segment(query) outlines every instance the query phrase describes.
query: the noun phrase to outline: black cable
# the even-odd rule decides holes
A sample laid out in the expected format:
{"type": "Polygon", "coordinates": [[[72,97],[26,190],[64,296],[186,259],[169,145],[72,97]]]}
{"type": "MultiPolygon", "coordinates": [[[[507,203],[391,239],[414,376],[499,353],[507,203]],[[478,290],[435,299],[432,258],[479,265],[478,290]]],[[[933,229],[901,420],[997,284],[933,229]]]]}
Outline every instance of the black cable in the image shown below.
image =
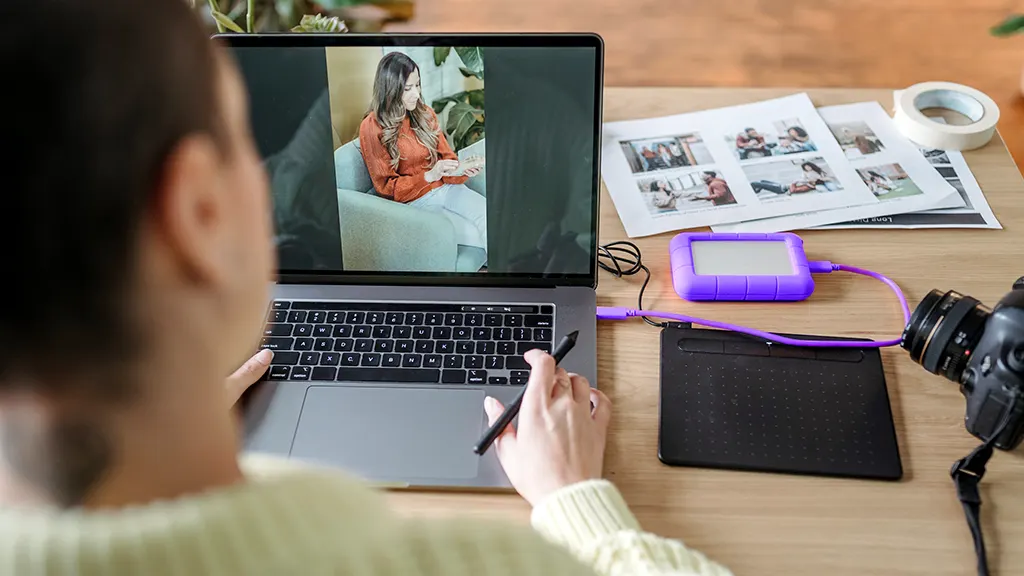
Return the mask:
{"type": "MultiPolygon", "coordinates": [[[[643,299],[644,292],[651,278],[651,272],[642,262],[642,255],[639,247],[630,241],[615,241],[598,247],[598,264],[600,268],[620,278],[635,275],[642,271],[646,275],[638,294],[638,310],[644,310],[643,299]]],[[[665,327],[666,323],[655,322],[646,317],[642,317],[645,322],[652,326],[661,328],[665,327]]]]}

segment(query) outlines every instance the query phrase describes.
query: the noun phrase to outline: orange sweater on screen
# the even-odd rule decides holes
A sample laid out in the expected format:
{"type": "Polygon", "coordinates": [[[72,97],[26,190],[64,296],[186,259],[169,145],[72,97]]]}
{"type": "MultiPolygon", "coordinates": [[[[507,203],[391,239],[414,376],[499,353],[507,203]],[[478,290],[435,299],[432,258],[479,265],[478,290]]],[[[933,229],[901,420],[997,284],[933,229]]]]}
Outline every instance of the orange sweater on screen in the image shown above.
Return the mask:
{"type": "MultiPolygon", "coordinates": [[[[439,180],[431,183],[426,181],[425,175],[431,168],[429,150],[416,138],[407,115],[403,121],[399,131],[398,148],[400,157],[397,170],[392,167],[391,158],[381,140],[382,129],[372,112],[361,123],[359,132],[361,152],[375,189],[381,195],[403,203],[408,203],[445,184],[462,184],[469,179],[465,176],[444,176],[439,180]]],[[[443,132],[438,133],[438,147],[439,159],[459,160],[450,146],[443,132]]],[[[439,125],[436,115],[431,111],[431,119],[434,125],[439,125]]]]}

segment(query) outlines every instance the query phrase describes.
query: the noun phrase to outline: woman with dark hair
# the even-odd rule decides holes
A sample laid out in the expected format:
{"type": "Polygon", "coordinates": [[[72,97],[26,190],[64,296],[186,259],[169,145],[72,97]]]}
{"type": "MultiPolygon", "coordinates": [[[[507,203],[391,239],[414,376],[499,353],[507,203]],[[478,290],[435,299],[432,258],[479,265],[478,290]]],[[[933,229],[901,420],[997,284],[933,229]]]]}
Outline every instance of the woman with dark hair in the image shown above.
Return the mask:
{"type": "Polygon", "coordinates": [[[443,213],[452,222],[458,244],[487,248],[486,202],[483,196],[464,185],[467,180],[481,171],[480,167],[466,168],[464,175],[454,175],[461,164],[440,128],[436,113],[422,101],[419,68],[412,59],[400,52],[391,52],[384,56],[378,65],[374,82],[370,109],[359,127],[360,147],[368,172],[378,194],[396,201],[443,213]]]}
{"type": "Polygon", "coordinates": [[[806,130],[799,126],[792,126],[787,129],[787,134],[791,140],[793,142],[801,146],[804,151],[817,151],[817,147],[810,139],[809,135],[806,130]]]}
{"type": "Polygon", "coordinates": [[[801,168],[803,171],[803,180],[791,184],[789,188],[789,193],[792,194],[811,192],[815,190],[820,186],[832,190],[835,182],[835,178],[828,174],[819,166],[815,162],[807,161],[801,164],[801,168]]]}
{"type": "Polygon", "coordinates": [[[869,188],[875,196],[879,196],[887,194],[893,191],[894,186],[891,180],[885,176],[874,170],[868,170],[868,177],[864,179],[869,188]]]}

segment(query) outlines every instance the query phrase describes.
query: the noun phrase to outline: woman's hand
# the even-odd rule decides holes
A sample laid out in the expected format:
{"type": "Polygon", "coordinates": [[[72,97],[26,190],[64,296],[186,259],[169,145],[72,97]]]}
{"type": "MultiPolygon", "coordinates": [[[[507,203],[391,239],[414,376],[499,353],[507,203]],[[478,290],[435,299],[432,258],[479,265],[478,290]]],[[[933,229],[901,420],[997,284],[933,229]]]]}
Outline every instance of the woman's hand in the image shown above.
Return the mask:
{"type": "Polygon", "coordinates": [[[233,406],[247,389],[259,380],[269,367],[273,357],[273,351],[265,349],[257,353],[226,379],[225,387],[228,398],[228,404],[229,408],[233,406]]]}
{"type": "Polygon", "coordinates": [[[464,173],[464,175],[471,178],[481,173],[482,169],[483,168],[477,167],[473,168],[471,168],[467,169],[464,173]]]}
{"type": "MultiPolygon", "coordinates": [[[[607,431],[611,413],[610,401],[602,392],[591,389],[587,380],[581,376],[567,373],[561,368],[556,368],[554,359],[550,355],[534,349],[524,356],[532,370],[520,411],[517,430],[511,425],[495,440],[494,449],[513,486],[531,504],[536,505],[545,497],[563,487],[586,480],[601,478],[607,431]]],[[[496,399],[488,397],[484,403],[489,422],[493,424],[504,410],[496,399]]]]}
{"type": "Polygon", "coordinates": [[[434,166],[434,167],[425,173],[425,180],[430,183],[438,181],[444,176],[456,170],[459,165],[459,161],[455,160],[442,159],[437,161],[434,166]]]}

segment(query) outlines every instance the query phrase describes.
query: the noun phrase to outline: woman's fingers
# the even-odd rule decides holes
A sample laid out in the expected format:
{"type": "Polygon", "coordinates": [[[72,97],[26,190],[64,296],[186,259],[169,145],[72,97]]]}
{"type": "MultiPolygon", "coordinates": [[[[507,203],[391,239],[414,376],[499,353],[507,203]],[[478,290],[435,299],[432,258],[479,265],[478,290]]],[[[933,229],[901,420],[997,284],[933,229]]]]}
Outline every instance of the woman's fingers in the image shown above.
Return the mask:
{"type": "Polygon", "coordinates": [[[590,401],[594,406],[592,413],[592,417],[601,430],[607,430],[611,417],[611,403],[607,396],[602,391],[595,389],[590,389],[590,401]]]}
{"type": "Polygon", "coordinates": [[[573,400],[582,405],[587,406],[590,400],[590,386],[588,380],[582,376],[574,373],[567,374],[570,378],[573,400]]]}

